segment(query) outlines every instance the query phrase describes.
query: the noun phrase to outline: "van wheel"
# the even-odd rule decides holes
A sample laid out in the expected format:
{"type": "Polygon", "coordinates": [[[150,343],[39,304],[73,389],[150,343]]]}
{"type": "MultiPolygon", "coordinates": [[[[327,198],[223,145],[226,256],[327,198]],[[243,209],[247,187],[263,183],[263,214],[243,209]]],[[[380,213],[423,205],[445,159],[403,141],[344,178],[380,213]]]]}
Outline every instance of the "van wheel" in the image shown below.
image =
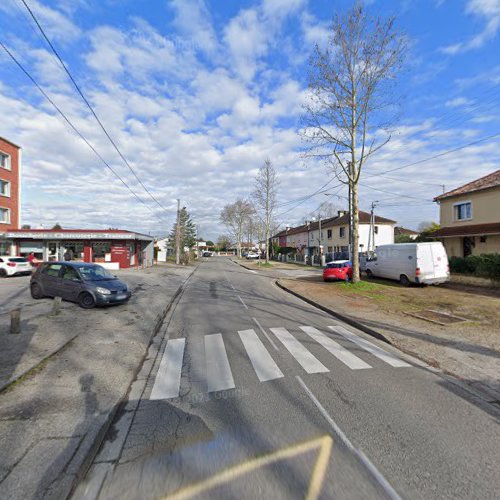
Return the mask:
{"type": "Polygon", "coordinates": [[[4,269],[0,269],[0,278],[6,278],[7,276],[7,271],[4,269]]]}
{"type": "Polygon", "coordinates": [[[96,305],[94,297],[89,293],[87,292],[83,292],[79,297],[78,304],[79,302],[80,307],[84,308],[85,309],[90,309],[94,307],[96,305]]]}
{"type": "Polygon", "coordinates": [[[368,279],[369,279],[373,278],[373,274],[371,270],[367,269],[369,270],[366,270],[366,275],[368,279]]]}
{"type": "Polygon", "coordinates": [[[30,289],[32,298],[37,300],[40,299],[44,297],[40,287],[38,284],[34,283],[35,284],[32,284],[30,289]]]}
{"type": "Polygon", "coordinates": [[[411,283],[409,279],[406,275],[401,275],[400,277],[400,281],[401,285],[405,286],[406,287],[410,286],[411,283]]]}

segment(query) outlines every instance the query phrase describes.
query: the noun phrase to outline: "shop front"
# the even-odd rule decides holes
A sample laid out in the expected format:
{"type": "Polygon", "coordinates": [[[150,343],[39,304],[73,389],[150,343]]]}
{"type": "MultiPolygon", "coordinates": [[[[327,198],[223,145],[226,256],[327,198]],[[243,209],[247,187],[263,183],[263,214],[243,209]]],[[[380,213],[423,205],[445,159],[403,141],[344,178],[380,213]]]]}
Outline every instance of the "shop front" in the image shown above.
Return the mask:
{"type": "Polygon", "coordinates": [[[108,269],[121,269],[133,267],[147,267],[153,265],[154,248],[154,239],[150,236],[123,230],[13,230],[4,234],[5,249],[6,255],[18,255],[27,257],[31,254],[39,261],[74,260],[78,261],[99,263],[108,269]]]}

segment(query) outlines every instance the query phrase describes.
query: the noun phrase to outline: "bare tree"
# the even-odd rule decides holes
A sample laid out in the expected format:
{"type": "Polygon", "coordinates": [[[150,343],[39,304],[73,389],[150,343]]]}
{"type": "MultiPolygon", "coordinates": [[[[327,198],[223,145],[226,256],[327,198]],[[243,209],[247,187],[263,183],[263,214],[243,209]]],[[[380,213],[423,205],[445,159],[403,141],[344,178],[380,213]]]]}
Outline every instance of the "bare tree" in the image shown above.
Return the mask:
{"type": "Polygon", "coordinates": [[[393,17],[386,20],[368,17],[362,6],[358,5],[344,15],[334,16],[331,37],[327,48],[321,50],[317,45],[311,61],[311,72],[309,84],[309,100],[305,106],[303,135],[311,144],[309,155],[325,160],[336,177],[350,187],[352,218],[352,244],[353,282],[359,281],[358,186],[362,169],[367,160],[390,140],[389,128],[395,117],[395,105],[391,90],[406,53],[406,45],[404,37],[396,31],[393,17]]]}
{"type": "Polygon", "coordinates": [[[266,264],[269,260],[269,240],[273,222],[273,216],[276,205],[278,182],[277,174],[269,158],[265,160],[264,165],[260,168],[255,180],[255,189],[252,195],[257,213],[264,227],[264,236],[266,244],[266,264]]]}
{"type": "Polygon", "coordinates": [[[231,245],[231,240],[229,236],[227,235],[219,235],[219,236],[217,240],[217,246],[218,246],[220,250],[227,250],[231,245]]]}
{"type": "Polygon", "coordinates": [[[248,219],[255,213],[253,207],[247,200],[239,199],[232,204],[226,204],[220,214],[220,222],[224,224],[230,232],[232,237],[236,240],[237,246],[238,257],[241,257],[241,244],[243,232],[248,219]]]}

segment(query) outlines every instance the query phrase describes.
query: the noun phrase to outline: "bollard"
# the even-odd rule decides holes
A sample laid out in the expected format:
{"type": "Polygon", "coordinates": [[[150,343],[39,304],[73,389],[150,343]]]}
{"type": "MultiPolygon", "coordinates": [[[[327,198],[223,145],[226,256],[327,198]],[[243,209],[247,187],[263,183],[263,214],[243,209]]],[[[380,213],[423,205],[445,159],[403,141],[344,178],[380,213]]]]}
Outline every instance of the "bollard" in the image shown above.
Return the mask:
{"type": "Polygon", "coordinates": [[[60,297],[54,297],[52,311],[51,310],[51,315],[54,316],[58,315],[60,313],[62,298],[60,297]]]}
{"type": "Polygon", "coordinates": [[[17,309],[11,310],[10,315],[11,319],[10,328],[10,333],[13,334],[17,334],[21,333],[20,323],[21,319],[21,310],[22,309],[18,308],[17,309]]]}

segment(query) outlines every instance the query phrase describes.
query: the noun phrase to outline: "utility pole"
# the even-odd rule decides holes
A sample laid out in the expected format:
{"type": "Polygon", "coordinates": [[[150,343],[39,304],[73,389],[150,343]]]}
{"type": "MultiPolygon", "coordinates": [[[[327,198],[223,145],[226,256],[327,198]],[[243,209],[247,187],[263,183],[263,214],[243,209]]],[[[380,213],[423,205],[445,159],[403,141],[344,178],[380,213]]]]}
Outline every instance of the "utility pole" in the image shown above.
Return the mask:
{"type": "Polygon", "coordinates": [[[375,249],[375,220],[374,209],[377,205],[378,201],[374,201],[371,205],[370,220],[369,236],[368,243],[368,251],[369,253],[372,249],[373,246],[373,252],[375,249]]]}
{"type": "Polygon", "coordinates": [[[177,199],[177,214],[176,235],[176,264],[179,265],[180,263],[180,199],[177,199]]]}
{"type": "MultiPolygon", "coordinates": [[[[351,182],[349,179],[348,188],[348,195],[349,217],[349,225],[348,248],[348,253],[349,259],[352,263],[353,237],[353,233],[352,230],[353,224],[352,201],[352,195],[351,182]]],[[[348,169],[351,174],[351,162],[348,162],[348,169]]]]}

